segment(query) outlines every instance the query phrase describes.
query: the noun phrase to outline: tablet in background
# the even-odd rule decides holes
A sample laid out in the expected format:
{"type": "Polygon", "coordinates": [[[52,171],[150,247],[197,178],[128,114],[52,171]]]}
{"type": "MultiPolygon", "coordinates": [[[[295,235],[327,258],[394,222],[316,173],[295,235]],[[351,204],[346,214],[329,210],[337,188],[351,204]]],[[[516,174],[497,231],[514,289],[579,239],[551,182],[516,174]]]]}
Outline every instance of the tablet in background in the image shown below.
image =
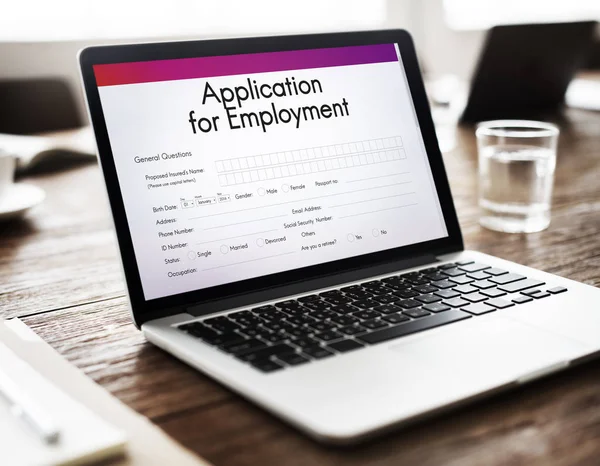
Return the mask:
{"type": "Polygon", "coordinates": [[[470,94],[461,119],[464,122],[476,122],[485,120],[511,118],[537,118],[560,111],[568,85],[585,60],[592,45],[597,22],[583,22],[495,26],[489,32],[472,80],[470,94]]]}

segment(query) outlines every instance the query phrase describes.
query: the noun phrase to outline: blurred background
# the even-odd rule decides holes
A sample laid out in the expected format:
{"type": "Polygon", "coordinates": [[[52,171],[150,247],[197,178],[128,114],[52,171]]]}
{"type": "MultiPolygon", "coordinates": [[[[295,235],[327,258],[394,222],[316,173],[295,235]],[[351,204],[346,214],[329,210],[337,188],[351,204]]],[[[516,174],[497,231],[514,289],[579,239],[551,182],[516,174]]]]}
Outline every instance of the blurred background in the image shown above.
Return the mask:
{"type": "MultiPolygon", "coordinates": [[[[63,96],[60,100],[66,108],[60,108],[61,118],[44,108],[34,109],[41,115],[36,127],[7,127],[6,120],[16,109],[7,104],[7,96],[0,108],[0,132],[31,132],[58,129],[62,126],[86,123],[85,107],[80,90],[76,57],[78,50],[91,44],[190,39],[258,35],[404,27],[412,33],[427,77],[434,82],[442,78],[440,93],[452,93],[471,76],[487,30],[494,25],[507,24],[600,20],[600,0],[304,0],[300,2],[284,2],[276,0],[173,0],[157,3],[138,0],[104,0],[100,2],[61,0],[30,0],[17,2],[2,2],[0,9],[0,99],[3,82],[39,78],[57,78],[64,88],[54,88],[53,94],[64,92],[72,97],[63,96]]],[[[56,99],[32,99],[31,105],[56,107],[56,99]]],[[[14,87],[3,93],[13,96],[15,106],[27,104],[26,96],[15,96],[14,87]]],[[[590,53],[585,66],[599,67],[600,53],[590,53]]]]}

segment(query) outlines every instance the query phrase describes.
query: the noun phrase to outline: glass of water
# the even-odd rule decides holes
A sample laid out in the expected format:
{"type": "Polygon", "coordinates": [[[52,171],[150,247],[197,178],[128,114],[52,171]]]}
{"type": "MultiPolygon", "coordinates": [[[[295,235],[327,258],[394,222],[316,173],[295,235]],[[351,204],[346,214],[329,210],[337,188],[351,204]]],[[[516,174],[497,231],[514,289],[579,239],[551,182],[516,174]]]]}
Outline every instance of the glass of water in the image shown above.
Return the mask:
{"type": "Polygon", "coordinates": [[[513,233],[536,232],[546,229],[550,222],[550,207],[556,159],[556,151],[559,129],[553,124],[535,121],[515,120],[499,120],[480,123],[477,127],[476,134],[479,164],[479,187],[480,225],[493,230],[513,233]]]}

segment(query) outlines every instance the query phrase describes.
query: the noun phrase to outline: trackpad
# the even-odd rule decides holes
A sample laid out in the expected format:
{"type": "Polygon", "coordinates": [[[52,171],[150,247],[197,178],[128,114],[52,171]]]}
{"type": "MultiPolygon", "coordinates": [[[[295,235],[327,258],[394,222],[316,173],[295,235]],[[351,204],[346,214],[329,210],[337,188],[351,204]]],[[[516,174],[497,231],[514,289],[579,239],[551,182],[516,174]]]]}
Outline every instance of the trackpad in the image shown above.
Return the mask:
{"type": "Polygon", "coordinates": [[[577,357],[584,349],[583,345],[568,339],[548,333],[523,323],[511,320],[496,314],[483,317],[475,317],[462,324],[449,325],[434,332],[423,334],[421,338],[389,346],[392,351],[405,354],[409,353],[426,367],[441,376],[447,375],[457,383],[479,381],[483,390],[483,385],[505,383],[552,365],[577,357]]]}

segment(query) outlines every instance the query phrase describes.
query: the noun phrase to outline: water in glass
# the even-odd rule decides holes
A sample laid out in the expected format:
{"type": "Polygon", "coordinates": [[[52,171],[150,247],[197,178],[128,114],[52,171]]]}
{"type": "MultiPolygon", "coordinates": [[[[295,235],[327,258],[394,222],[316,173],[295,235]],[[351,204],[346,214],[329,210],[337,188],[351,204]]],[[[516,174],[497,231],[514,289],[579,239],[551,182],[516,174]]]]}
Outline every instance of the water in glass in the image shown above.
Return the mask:
{"type": "Polygon", "coordinates": [[[554,151],[546,148],[526,145],[492,145],[483,148],[479,158],[481,224],[491,229],[509,232],[536,232],[547,228],[550,222],[550,206],[555,166],[554,151]]]}

